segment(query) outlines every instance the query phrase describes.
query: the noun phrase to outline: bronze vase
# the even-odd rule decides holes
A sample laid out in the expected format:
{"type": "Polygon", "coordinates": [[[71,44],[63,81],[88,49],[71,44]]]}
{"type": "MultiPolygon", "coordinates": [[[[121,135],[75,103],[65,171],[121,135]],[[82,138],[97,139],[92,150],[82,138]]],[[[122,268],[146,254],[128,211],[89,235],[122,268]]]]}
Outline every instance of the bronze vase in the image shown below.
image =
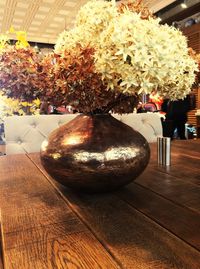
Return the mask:
{"type": "Polygon", "coordinates": [[[108,114],[97,114],[93,115],[79,115],[67,124],[61,126],[50,134],[48,141],[44,141],[41,148],[41,160],[45,169],[54,179],[62,184],[74,189],[89,192],[105,192],[114,190],[129,183],[133,180],[144,170],[148,163],[150,156],[150,149],[147,141],[142,135],[127,125],[108,114]]]}

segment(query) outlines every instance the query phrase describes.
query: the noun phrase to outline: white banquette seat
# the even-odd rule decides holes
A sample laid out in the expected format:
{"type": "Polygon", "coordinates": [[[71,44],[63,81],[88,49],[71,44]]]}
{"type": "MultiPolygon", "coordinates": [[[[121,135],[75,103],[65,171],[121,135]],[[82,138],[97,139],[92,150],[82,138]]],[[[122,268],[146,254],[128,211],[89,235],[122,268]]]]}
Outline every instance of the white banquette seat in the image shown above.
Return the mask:
{"type": "MultiPolygon", "coordinates": [[[[6,118],[4,124],[5,132],[6,150],[6,154],[15,154],[22,153],[39,152],[41,144],[43,140],[48,137],[49,133],[59,126],[72,120],[77,114],[66,114],[64,115],[43,115],[21,116],[11,116],[6,118]]],[[[121,115],[113,114],[114,117],[130,126],[142,134],[146,138],[148,142],[155,142],[158,136],[162,136],[162,127],[160,118],[157,114],[153,113],[141,113],[139,114],[134,113],[130,114],[125,114],[121,115]]]]}

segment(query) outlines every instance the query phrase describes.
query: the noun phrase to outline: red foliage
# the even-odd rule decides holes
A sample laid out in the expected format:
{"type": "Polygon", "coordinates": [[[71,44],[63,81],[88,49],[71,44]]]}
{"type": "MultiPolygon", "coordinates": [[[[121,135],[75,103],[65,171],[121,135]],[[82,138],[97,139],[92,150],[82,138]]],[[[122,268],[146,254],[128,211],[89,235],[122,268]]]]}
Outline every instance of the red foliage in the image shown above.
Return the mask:
{"type": "Polygon", "coordinates": [[[41,67],[39,63],[39,56],[34,49],[30,47],[26,48],[17,48],[14,46],[8,46],[5,50],[1,52],[0,57],[0,86],[1,90],[9,97],[10,97],[24,101],[31,101],[36,98],[41,96],[40,89],[44,87],[43,82],[44,84],[42,77],[40,78],[41,67]]]}
{"type": "Polygon", "coordinates": [[[136,97],[131,97],[129,101],[122,106],[124,99],[122,94],[107,89],[107,85],[104,84],[101,78],[101,75],[95,71],[94,58],[94,49],[89,47],[83,48],[78,46],[74,51],[66,51],[63,57],[62,55],[54,54],[48,55],[43,61],[43,75],[45,78],[45,87],[43,90],[44,95],[48,97],[49,102],[57,106],[64,105],[72,105],[76,111],[86,113],[93,112],[91,113],[113,110],[113,105],[115,105],[119,112],[126,110],[130,108],[129,104],[131,103],[131,108],[133,110],[136,97]]]}

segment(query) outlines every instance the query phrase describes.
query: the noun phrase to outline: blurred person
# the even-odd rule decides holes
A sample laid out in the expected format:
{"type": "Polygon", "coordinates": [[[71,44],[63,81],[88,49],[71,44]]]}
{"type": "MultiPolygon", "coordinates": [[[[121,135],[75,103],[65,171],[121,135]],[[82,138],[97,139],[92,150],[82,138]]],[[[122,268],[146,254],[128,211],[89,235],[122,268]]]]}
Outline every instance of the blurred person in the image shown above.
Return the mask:
{"type": "Polygon", "coordinates": [[[171,101],[170,99],[164,99],[164,100],[161,106],[161,111],[165,112],[165,121],[163,121],[163,136],[167,137],[171,137],[173,140],[175,128],[176,130],[177,128],[177,133],[179,138],[182,139],[186,139],[185,134],[185,125],[187,121],[187,114],[190,109],[190,97],[188,94],[184,99],[180,99],[175,101],[171,101]]]}

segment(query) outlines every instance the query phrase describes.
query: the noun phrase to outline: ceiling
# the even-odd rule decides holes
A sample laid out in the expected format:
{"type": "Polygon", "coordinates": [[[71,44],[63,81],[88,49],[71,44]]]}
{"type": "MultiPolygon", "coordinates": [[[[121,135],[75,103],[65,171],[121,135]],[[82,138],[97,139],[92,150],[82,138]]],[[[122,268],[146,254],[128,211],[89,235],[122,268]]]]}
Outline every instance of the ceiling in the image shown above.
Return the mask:
{"type": "MultiPolygon", "coordinates": [[[[4,33],[9,30],[10,26],[13,26],[15,30],[22,30],[27,32],[28,37],[28,41],[47,43],[51,44],[55,42],[60,32],[66,29],[72,28],[73,26],[76,15],[81,6],[85,4],[89,0],[0,0],[0,32],[4,33]]],[[[144,0],[143,2],[150,7],[153,12],[157,12],[168,5],[176,1],[173,0],[159,0],[161,1],[153,0],[144,0]]]]}

